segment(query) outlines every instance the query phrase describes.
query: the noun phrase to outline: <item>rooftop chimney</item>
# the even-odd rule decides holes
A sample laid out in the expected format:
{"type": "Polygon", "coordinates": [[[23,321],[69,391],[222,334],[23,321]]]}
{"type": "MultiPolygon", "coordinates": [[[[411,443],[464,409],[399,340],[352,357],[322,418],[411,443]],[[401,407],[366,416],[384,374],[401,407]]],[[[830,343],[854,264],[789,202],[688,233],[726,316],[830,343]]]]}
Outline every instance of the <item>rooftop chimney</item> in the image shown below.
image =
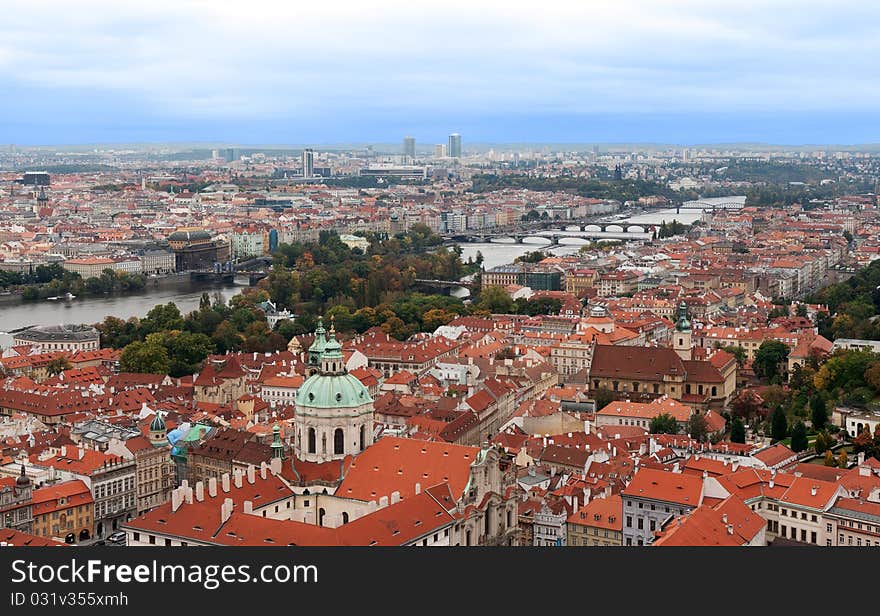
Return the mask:
{"type": "Polygon", "coordinates": [[[388,496],[381,496],[379,500],[379,506],[383,508],[388,506],[389,502],[388,496]]]}
{"type": "Polygon", "coordinates": [[[270,470],[273,475],[280,475],[282,471],[282,462],[281,458],[273,457],[270,462],[270,470]]]}
{"type": "Polygon", "coordinates": [[[811,494],[812,496],[816,496],[817,492],[817,486],[812,486],[811,489],[811,494]]]}
{"type": "Polygon", "coordinates": [[[234,506],[233,499],[226,497],[221,508],[221,524],[222,524],[228,521],[231,515],[234,506]]]}
{"type": "Polygon", "coordinates": [[[243,483],[243,479],[241,469],[237,468],[233,470],[233,483],[236,488],[241,488],[243,483]]]}
{"type": "Polygon", "coordinates": [[[199,481],[196,485],[195,492],[195,496],[196,500],[200,502],[204,500],[204,481],[199,481]]]}
{"type": "Polygon", "coordinates": [[[228,493],[230,490],[230,478],[228,473],[224,473],[221,477],[221,488],[223,492],[228,493]]]}
{"type": "Polygon", "coordinates": [[[182,502],[182,491],[181,487],[176,489],[172,490],[171,495],[172,508],[172,512],[176,512],[179,508],[182,502]]]}
{"type": "Polygon", "coordinates": [[[421,488],[420,483],[416,483],[415,486],[415,494],[417,495],[421,493],[421,488]]]}
{"type": "Polygon", "coordinates": [[[400,493],[399,491],[395,491],[391,493],[391,504],[395,504],[399,502],[400,502],[401,498],[400,493]]]}
{"type": "Polygon", "coordinates": [[[260,473],[261,479],[265,480],[267,477],[267,469],[268,467],[265,461],[262,461],[260,467],[260,473]]]}
{"type": "Polygon", "coordinates": [[[211,498],[216,497],[217,493],[217,480],[214,476],[208,479],[208,493],[211,498]]]}
{"type": "Polygon", "coordinates": [[[253,484],[255,483],[255,468],[252,464],[247,467],[247,477],[248,483],[253,484]]]}
{"type": "Polygon", "coordinates": [[[252,514],[253,512],[253,505],[252,501],[248,500],[246,500],[243,504],[243,513],[248,514],[252,514]]]}

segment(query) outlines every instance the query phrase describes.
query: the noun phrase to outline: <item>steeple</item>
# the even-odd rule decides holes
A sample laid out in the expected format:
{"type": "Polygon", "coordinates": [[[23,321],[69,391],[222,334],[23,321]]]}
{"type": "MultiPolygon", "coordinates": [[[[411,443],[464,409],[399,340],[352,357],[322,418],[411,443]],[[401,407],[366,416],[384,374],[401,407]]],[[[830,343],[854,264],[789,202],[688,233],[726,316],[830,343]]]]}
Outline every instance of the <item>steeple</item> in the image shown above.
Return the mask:
{"type": "Polygon", "coordinates": [[[273,441],[271,445],[272,457],[273,459],[276,458],[283,460],[283,445],[281,441],[280,434],[280,426],[276,423],[273,428],[273,441]]]}
{"type": "Polygon", "coordinates": [[[323,319],[319,316],[317,327],[315,331],[315,339],[309,349],[309,355],[308,362],[310,375],[318,371],[321,365],[321,360],[324,349],[327,342],[325,338],[325,330],[323,326],[323,319]]]}
{"type": "Polygon", "coordinates": [[[331,326],[329,334],[329,340],[325,343],[323,352],[321,356],[321,373],[326,375],[341,374],[345,374],[344,359],[342,352],[341,345],[336,338],[335,324],[331,317],[331,326]]]}
{"type": "Polygon", "coordinates": [[[687,306],[685,302],[681,301],[679,305],[678,312],[678,319],[676,325],[676,330],[680,332],[691,332],[691,325],[687,315],[687,306]]]}
{"type": "Polygon", "coordinates": [[[149,440],[154,447],[160,447],[168,444],[167,433],[167,426],[160,412],[157,410],[155,417],[151,422],[149,428],[149,440]]]}

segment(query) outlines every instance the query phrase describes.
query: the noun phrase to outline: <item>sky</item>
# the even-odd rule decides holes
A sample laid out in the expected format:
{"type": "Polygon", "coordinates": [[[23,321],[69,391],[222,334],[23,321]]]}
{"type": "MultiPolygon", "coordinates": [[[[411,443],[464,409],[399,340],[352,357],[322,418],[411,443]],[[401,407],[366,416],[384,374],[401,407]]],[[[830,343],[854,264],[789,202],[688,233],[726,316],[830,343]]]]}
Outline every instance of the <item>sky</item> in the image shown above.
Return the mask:
{"type": "Polygon", "coordinates": [[[0,24],[0,142],[20,145],[154,142],[201,142],[251,144],[395,143],[410,134],[422,145],[445,142],[448,133],[459,132],[466,143],[702,143],[851,144],[880,143],[880,3],[863,0],[600,0],[560,1],[480,0],[408,1],[194,0],[8,0],[0,24]]]}

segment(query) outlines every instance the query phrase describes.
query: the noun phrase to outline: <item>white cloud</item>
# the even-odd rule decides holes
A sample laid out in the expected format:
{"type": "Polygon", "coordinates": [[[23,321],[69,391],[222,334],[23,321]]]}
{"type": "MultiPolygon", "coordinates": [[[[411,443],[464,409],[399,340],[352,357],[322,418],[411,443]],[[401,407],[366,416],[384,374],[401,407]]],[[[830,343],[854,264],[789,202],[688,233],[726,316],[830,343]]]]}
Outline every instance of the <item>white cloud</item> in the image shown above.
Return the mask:
{"type": "Polygon", "coordinates": [[[236,117],[368,108],[432,111],[459,108],[486,110],[647,111],[774,109],[869,109],[875,105],[880,74],[877,25],[880,8],[851,0],[834,3],[815,1],[600,0],[562,1],[450,0],[440,3],[389,0],[316,2],[184,0],[152,0],[146,3],[111,0],[31,0],[7,11],[0,25],[0,80],[58,90],[79,89],[127,94],[161,113],[197,117],[236,117]]]}

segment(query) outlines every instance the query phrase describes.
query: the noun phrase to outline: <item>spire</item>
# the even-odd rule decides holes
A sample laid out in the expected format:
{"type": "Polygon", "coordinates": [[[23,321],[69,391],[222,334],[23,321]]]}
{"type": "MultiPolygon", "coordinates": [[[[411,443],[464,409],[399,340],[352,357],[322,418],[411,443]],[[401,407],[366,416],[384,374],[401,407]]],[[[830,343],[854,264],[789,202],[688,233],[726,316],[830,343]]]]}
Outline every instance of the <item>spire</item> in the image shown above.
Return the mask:
{"type": "Polygon", "coordinates": [[[273,441],[271,445],[272,457],[273,458],[283,459],[283,445],[280,438],[280,426],[276,423],[273,427],[273,441]]]}
{"type": "Polygon", "coordinates": [[[319,317],[317,326],[315,332],[315,339],[309,349],[309,365],[314,368],[320,367],[321,359],[327,342],[325,336],[325,330],[323,326],[323,321],[322,317],[319,317]]]}
{"type": "Polygon", "coordinates": [[[676,330],[680,332],[691,332],[691,325],[688,319],[687,314],[687,307],[686,303],[682,300],[679,305],[678,314],[678,319],[676,325],[676,330]]]}

